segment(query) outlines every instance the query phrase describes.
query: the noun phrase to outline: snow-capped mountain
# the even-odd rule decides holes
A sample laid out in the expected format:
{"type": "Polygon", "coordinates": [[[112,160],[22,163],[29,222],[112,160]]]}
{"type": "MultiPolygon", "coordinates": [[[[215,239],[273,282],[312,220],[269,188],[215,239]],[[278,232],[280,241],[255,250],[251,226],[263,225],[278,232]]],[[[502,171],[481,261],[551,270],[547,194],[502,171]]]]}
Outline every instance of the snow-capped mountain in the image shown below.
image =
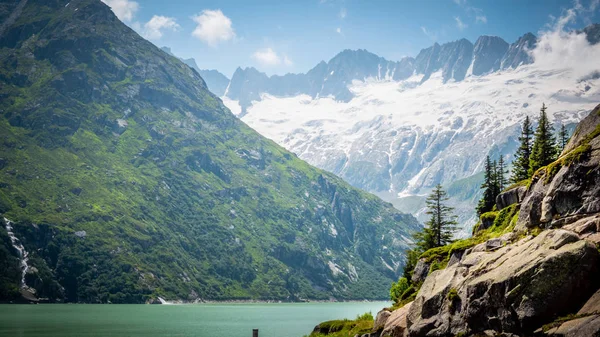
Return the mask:
{"type": "Polygon", "coordinates": [[[356,186],[372,192],[391,202],[398,208],[422,216],[423,199],[435,184],[442,183],[448,190],[467,233],[476,218],[472,206],[478,197],[483,161],[488,154],[495,158],[501,155],[510,162],[517,145],[516,140],[522,120],[527,115],[536,118],[543,101],[556,125],[576,123],[600,101],[600,80],[599,71],[600,44],[591,46],[585,34],[555,32],[536,38],[531,34],[526,34],[510,45],[497,37],[481,36],[474,45],[465,39],[424,49],[414,58],[405,58],[398,62],[389,61],[363,50],[343,51],[327,63],[322,62],[306,74],[268,77],[252,68],[236,71],[223,98],[225,103],[249,125],[312,164],[337,174],[356,186]]]}

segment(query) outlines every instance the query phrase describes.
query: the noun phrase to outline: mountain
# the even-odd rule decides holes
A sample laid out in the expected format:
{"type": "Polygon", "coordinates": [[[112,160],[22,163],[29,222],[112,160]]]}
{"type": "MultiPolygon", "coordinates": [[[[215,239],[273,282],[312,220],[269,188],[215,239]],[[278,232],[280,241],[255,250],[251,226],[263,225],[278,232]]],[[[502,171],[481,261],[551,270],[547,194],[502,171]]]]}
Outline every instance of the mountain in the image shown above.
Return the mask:
{"type": "MultiPolygon", "coordinates": [[[[415,214],[421,221],[425,221],[424,198],[438,182],[443,184],[450,194],[466,236],[477,220],[472,205],[479,197],[484,160],[488,154],[497,160],[503,154],[506,163],[512,161],[521,122],[528,115],[535,121],[543,102],[549,106],[548,113],[557,128],[563,122],[571,131],[600,97],[600,84],[596,62],[574,62],[568,65],[545,62],[534,63],[530,52],[538,45],[534,34],[525,34],[510,46],[498,37],[480,37],[473,46],[465,39],[423,49],[415,58],[402,59],[413,69],[398,78],[373,75],[367,78],[362,74],[355,79],[345,78],[348,92],[353,93],[350,100],[338,100],[333,96],[318,96],[311,93],[283,95],[266,91],[254,90],[252,102],[245,101],[246,111],[239,117],[253,128],[310,163],[340,176],[355,186],[374,193],[393,204],[402,211],[415,214]]],[[[336,68],[352,68],[351,52],[341,52],[335,59],[336,68]]],[[[322,62],[314,68],[321,74],[331,73],[332,60],[328,63],[322,62]]],[[[233,111],[242,111],[241,102],[234,98],[224,100],[233,111]]],[[[375,62],[382,66],[375,69],[386,69],[384,59],[369,57],[370,70],[375,62]]],[[[600,55],[596,48],[580,55],[600,55]]],[[[261,81],[269,81],[265,75],[261,81]]]]}
{"type": "Polygon", "coordinates": [[[473,58],[471,66],[468,72],[466,73],[474,75],[481,75],[499,70],[500,68],[501,60],[506,53],[509,47],[508,43],[499,37],[491,36],[480,36],[476,42],[473,49],[473,58]]]}
{"type": "MultiPolygon", "coordinates": [[[[194,58],[182,59],[180,58],[183,62],[198,72],[203,79],[207,85],[209,90],[213,93],[219,97],[223,96],[229,84],[230,80],[223,74],[216,70],[200,69],[197,64],[194,58]]],[[[161,47],[161,49],[170,55],[175,56],[172,52],[170,48],[166,47],[161,47]]]]}
{"type": "Polygon", "coordinates": [[[503,57],[500,64],[500,69],[516,68],[521,65],[530,64],[534,62],[531,56],[528,52],[534,49],[537,44],[537,40],[536,36],[531,33],[527,33],[521,37],[515,42],[510,45],[506,53],[503,57]]]}
{"type": "Polygon", "coordinates": [[[101,0],[32,0],[2,4],[0,14],[4,23],[0,30],[0,232],[0,301],[20,298],[19,292],[29,300],[117,303],[156,302],[160,299],[196,301],[210,299],[387,299],[389,284],[399,276],[411,233],[420,227],[413,216],[401,213],[371,194],[358,190],[332,174],[313,167],[245,125],[228,110],[217,96],[210,92],[198,72],[148,42],[124,25],[101,0]]]}

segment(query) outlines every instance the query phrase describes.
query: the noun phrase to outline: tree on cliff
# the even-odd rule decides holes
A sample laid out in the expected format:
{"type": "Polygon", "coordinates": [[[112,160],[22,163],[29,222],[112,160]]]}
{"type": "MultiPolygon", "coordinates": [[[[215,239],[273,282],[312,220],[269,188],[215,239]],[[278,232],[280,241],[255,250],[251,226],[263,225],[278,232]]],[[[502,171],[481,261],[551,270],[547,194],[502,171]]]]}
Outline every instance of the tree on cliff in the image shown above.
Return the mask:
{"type": "Polygon", "coordinates": [[[484,175],[484,182],[481,186],[482,189],[484,189],[483,197],[479,201],[476,209],[478,214],[479,215],[492,210],[495,203],[496,196],[499,192],[496,163],[492,163],[489,154],[486,158],[486,161],[484,175]]]}
{"type": "Polygon", "coordinates": [[[531,176],[540,168],[549,164],[556,160],[557,153],[556,142],[554,136],[554,129],[548,119],[546,112],[546,107],[544,103],[540,111],[540,115],[537,128],[536,129],[534,141],[529,160],[529,166],[528,175],[531,176]]]}
{"type": "Polygon", "coordinates": [[[508,183],[506,177],[506,173],[509,173],[506,169],[504,160],[502,155],[501,155],[498,162],[496,174],[496,178],[498,187],[498,194],[503,191],[508,183]]]}
{"type": "Polygon", "coordinates": [[[560,154],[564,149],[569,139],[569,135],[564,124],[561,124],[561,127],[558,134],[557,141],[557,145],[558,151],[556,151],[560,154]]]}
{"type": "Polygon", "coordinates": [[[515,156],[513,163],[512,175],[510,179],[511,182],[516,183],[527,179],[531,176],[528,174],[530,157],[531,153],[532,139],[533,132],[531,122],[527,115],[522,126],[521,136],[519,137],[520,145],[515,156]]]}
{"type": "Polygon", "coordinates": [[[439,183],[426,200],[427,210],[426,214],[430,216],[429,220],[425,225],[424,231],[416,235],[417,240],[417,246],[426,250],[432,248],[443,246],[452,242],[453,236],[457,229],[457,224],[456,217],[453,213],[453,208],[446,205],[446,201],[449,199],[446,192],[442,188],[439,183]]]}

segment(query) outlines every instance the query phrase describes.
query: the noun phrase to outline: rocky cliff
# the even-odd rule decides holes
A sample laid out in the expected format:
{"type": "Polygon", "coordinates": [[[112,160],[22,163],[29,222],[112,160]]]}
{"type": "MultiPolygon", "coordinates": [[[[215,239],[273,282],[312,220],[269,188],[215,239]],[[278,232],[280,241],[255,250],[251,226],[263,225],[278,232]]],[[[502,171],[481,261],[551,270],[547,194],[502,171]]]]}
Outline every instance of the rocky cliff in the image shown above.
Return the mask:
{"type": "Polygon", "coordinates": [[[577,127],[576,131],[558,160],[536,172],[528,186],[515,188],[517,192],[509,190],[498,197],[498,206],[503,207],[496,216],[491,227],[480,231],[472,238],[456,242],[449,246],[437,248],[424,253],[413,275],[413,283],[421,286],[413,301],[391,313],[379,312],[373,336],[600,336],[600,104],[577,127]]]}

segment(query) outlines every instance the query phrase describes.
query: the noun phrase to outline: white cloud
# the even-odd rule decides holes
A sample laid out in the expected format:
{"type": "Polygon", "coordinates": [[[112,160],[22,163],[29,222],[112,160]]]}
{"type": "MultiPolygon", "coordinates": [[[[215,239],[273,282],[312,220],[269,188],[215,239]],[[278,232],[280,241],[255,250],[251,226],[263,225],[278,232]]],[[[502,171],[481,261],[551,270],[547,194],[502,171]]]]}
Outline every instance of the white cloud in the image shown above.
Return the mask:
{"type": "Polygon", "coordinates": [[[568,29],[567,25],[576,22],[579,18],[584,17],[589,14],[590,9],[595,9],[598,5],[593,1],[587,9],[576,2],[575,7],[564,11],[562,16],[554,19],[552,24],[548,30],[539,32],[539,39],[536,48],[529,52],[534,60],[535,64],[543,69],[553,70],[560,69],[571,68],[575,76],[579,78],[587,76],[595,72],[600,72],[600,64],[597,63],[600,58],[600,44],[590,45],[584,33],[579,34],[575,31],[568,29]]]}
{"type": "Polygon", "coordinates": [[[281,56],[275,52],[272,48],[265,48],[256,51],[252,54],[252,58],[264,66],[275,66],[279,65],[283,63],[284,65],[289,66],[293,65],[293,61],[285,54],[281,56]]]}
{"type": "Polygon", "coordinates": [[[463,30],[469,26],[463,22],[462,21],[459,17],[454,17],[454,20],[455,18],[457,28],[462,31],[463,30]]]}
{"type": "Polygon", "coordinates": [[[343,34],[342,33],[341,27],[337,27],[339,28],[336,28],[336,32],[339,34],[343,34]]]}
{"type": "Polygon", "coordinates": [[[177,31],[180,27],[176,22],[174,18],[162,16],[154,15],[148,22],[144,24],[143,32],[143,36],[148,39],[152,40],[156,40],[160,39],[163,35],[163,30],[177,31]]]}
{"type": "Polygon", "coordinates": [[[139,4],[137,2],[128,0],[101,0],[107,5],[108,5],[119,19],[124,22],[131,22],[139,8],[139,4]]]}
{"type": "Polygon", "coordinates": [[[482,23],[486,24],[487,22],[487,17],[484,15],[477,15],[476,18],[476,23],[482,23]]]}
{"type": "Polygon", "coordinates": [[[339,11],[339,16],[341,19],[345,19],[347,15],[347,11],[346,8],[341,8],[340,13],[339,11]]]}
{"type": "Polygon", "coordinates": [[[284,65],[288,66],[292,66],[293,64],[292,60],[286,55],[283,56],[283,61],[284,65]]]}
{"type": "Polygon", "coordinates": [[[438,39],[437,33],[430,31],[425,27],[421,26],[421,29],[422,31],[430,40],[435,41],[438,39]]]}
{"type": "Polygon", "coordinates": [[[466,4],[466,0],[453,0],[456,4],[461,6],[466,4]]]}
{"type": "Polygon", "coordinates": [[[204,10],[199,14],[192,18],[196,23],[197,25],[191,35],[213,47],[217,45],[218,43],[227,41],[233,39],[236,35],[232,25],[231,19],[224,15],[221,10],[217,9],[218,10],[204,10]]]}

